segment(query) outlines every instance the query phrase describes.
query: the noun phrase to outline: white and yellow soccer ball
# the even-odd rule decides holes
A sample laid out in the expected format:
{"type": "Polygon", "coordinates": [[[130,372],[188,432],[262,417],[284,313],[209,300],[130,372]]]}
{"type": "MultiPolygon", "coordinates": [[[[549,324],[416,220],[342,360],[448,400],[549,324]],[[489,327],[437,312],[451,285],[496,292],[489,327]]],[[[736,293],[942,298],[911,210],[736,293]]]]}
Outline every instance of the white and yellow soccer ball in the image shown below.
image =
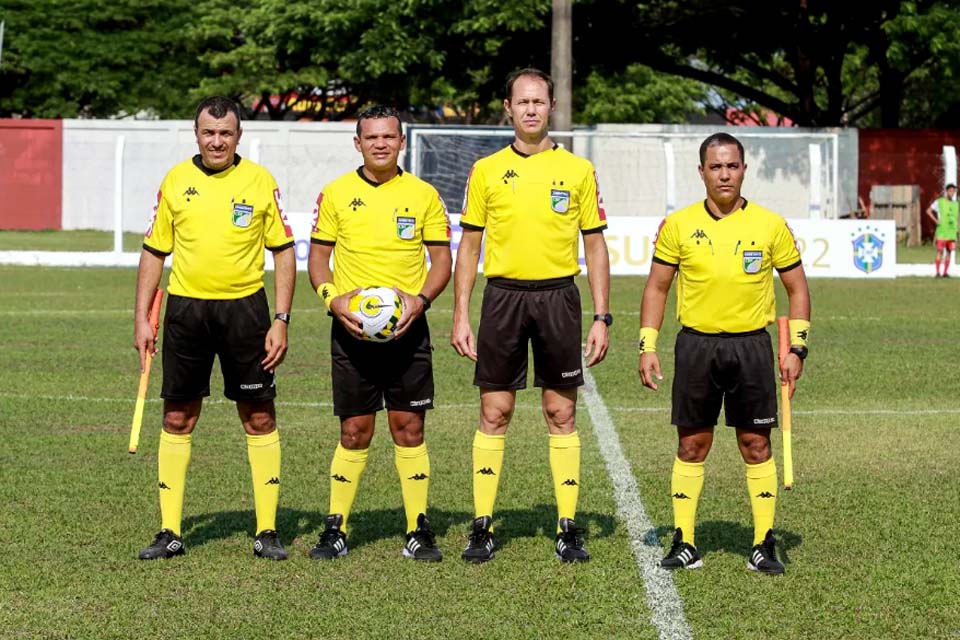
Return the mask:
{"type": "Polygon", "coordinates": [[[392,288],[384,287],[365,288],[351,298],[348,309],[362,322],[363,339],[376,342],[386,342],[392,340],[398,323],[403,311],[403,301],[392,288]]]}

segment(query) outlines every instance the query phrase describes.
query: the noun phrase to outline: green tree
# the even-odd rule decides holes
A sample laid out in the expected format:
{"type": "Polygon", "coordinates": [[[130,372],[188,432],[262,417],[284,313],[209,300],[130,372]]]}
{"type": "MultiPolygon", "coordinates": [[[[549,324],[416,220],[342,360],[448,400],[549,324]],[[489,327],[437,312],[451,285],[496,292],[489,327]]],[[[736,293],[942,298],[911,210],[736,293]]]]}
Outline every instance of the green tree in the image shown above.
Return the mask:
{"type": "Polygon", "coordinates": [[[620,122],[641,123],[685,123],[690,115],[706,113],[708,98],[708,88],[700,82],[667,76],[642,65],[632,63],[621,73],[605,76],[596,71],[591,73],[576,94],[576,121],[583,124],[620,122]]]}
{"type": "Polygon", "coordinates": [[[181,117],[191,112],[182,99],[187,89],[197,82],[196,55],[183,37],[182,25],[191,21],[192,3],[187,0],[117,0],[107,4],[93,0],[4,0],[0,14],[6,23],[0,82],[0,116],[49,117],[110,117],[147,111],[162,117],[181,117]]]}

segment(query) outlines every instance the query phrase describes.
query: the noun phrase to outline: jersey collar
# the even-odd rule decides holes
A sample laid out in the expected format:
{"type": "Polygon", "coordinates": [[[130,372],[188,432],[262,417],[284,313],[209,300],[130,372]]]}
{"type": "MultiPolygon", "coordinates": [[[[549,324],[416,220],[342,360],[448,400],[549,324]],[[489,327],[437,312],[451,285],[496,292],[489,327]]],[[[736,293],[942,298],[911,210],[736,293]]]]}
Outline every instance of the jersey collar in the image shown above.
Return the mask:
{"type": "MultiPolygon", "coordinates": [[[[515,147],[513,143],[511,143],[510,148],[515,154],[521,157],[526,158],[531,157],[531,154],[529,154],[522,152],[515,147]]],[[[549,150],[554,150],[558,149],[559,145],[555,142],[549,150]]],[[[536,153],[532,155],[537,155],[536,153]]]]}
{"type": "Polygon", "coordinates": [[[371,180],[364,174],[363,169],[363,165],[359,166],[356,171],[356,172],[360,179],[375,188],[391,182],[397,178],[403,175],[403,171],[401,167],[397,166],[397,175],[392,178],[386,183],[378,183],[371,180]]]}
{"type": "MultiPolygon", "coordinates": [[[[704,209],[708,215],[716,221],[723,219],[716,216],[709,208],[707,203],[707,199],[703,200],[704,209]]],[[[748,205],[748,200],[741,196],[743,200],[743,204],[739,210],[745,210],[748,205]]]]}
{"type": "Polygon", "coordinates": [[[239,154],[234,154],[234,160],[232,164],[222,169],[214,170],[207,167],[203,164],[201,154],[197,153],[192,159],[194,165],[209,177],[226,171],[235,166],[239,165],[242,159],[239,154]]]}

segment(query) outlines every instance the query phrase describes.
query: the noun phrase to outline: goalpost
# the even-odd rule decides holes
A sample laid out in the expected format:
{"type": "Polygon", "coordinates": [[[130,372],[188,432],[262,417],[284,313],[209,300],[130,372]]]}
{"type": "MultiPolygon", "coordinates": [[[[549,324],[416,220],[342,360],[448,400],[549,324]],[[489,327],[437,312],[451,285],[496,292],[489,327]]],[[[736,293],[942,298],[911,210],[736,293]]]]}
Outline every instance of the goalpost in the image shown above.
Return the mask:
{"type": "MultiPolygon", "coordinates": [[[[703,185],[698,173],[700,143],[709,133],[676,129],[651,131],[648,124],[634,128],[618,127],[614,130],[577,130],[570,132],[551,132],[552,137],[572,139],[573,152],[592,161],[597,170],[607,214],[618,216],[662,216],[704,197],[703,185]]],[[[744,144],[748,169],[744,189],[745,196],[789,218],[822,219],[839,217],[839,134],[830,132],[743,128],[732,133],[744,144]]],[[[410,125],[408,131],[408,167],[413,174],[435,185],[452,213],[461,209],[466,179],[473,162],[508,145],[513,139],[513,129],[504,127],[458,127],[410,125]]]]}

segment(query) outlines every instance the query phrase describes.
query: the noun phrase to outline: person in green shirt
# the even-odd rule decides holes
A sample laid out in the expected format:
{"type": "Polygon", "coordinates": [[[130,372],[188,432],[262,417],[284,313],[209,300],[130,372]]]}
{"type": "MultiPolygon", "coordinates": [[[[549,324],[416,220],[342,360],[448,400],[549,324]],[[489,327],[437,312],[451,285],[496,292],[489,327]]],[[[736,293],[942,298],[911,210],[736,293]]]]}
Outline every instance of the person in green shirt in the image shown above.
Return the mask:
{"type": "Polygon", "coordinates": [[[943,196],[939,197],[928,207],[926,214],[937,225],[934,236],[936,249],[935,263],[936,273],[935,277],[949,277],[948,272],[951,254],[955,250],[958,232],[958,219],[960,212],[960,203],[956,200],[957,190],[956,184],[946,184],[943,196]]]}

